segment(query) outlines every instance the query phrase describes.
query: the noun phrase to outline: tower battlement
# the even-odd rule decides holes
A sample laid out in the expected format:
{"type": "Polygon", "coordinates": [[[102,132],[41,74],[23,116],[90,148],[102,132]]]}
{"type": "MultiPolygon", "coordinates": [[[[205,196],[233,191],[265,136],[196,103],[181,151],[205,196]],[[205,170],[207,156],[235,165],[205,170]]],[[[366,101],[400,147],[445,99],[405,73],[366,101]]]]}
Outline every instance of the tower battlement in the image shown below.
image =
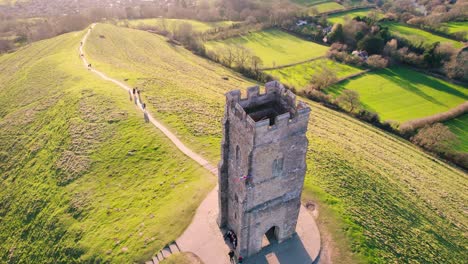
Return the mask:
{"type": "Polygon", "coordinates": [[[303,123],[308,121],[310,109],[304,102],[300,101],[296,103],[296,95],[287,89],[277,81],[273,81],[266,84],[264,93],[260,93],[259,85],[247,89],[247,97],[242,99],[240,90],[231,91],[226,94],[227,108],[248,130],[254,132],[256,136],[275,133],[280,135],[279,131],[287,131],[290,133],[297,133],[295,127],[300,128],[296,123],[303,123]]]}

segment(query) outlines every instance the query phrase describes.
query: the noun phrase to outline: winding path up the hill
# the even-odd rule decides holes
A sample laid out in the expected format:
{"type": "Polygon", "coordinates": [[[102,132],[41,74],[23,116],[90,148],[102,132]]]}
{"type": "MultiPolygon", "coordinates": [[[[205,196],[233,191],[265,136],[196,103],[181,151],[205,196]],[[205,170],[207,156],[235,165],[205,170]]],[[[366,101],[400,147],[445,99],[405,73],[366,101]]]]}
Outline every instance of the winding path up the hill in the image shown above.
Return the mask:
{"type": "MultiPolygon", "coordinates": [[[[223,235],[220,231],[216,221],[218,213],[218,188],[214,188],[200,205],[197,210],[191,223],[180,237],[174,242],[164,248],[160,251],[150,260],[145,263],[150,264],[157,264],[170,255],[179,251],[186,252],[191,252],[197,255],[206,264],[217,264],[230,263],[228,256],[229,249],[224,240],[223,235]]],[[[313,217],[303,205],[301,207],[296,228],[297,234],[280,245],[276,244],[263,248],[259,253],[243,262],[246,264],[259,264],[288,263],[307,264],[316,263],[319,258],[321,247],[320,233],[313,217]]],[[[138,107],[143,113],[146,111],[149,121],[167,136],[175,145],[182,152],[208,170],[217,177],[218,174],[217,167],[212,165],[202,157],[194,152],[186,146],[166,127],[155,119],[148,111],[143,109],[140,101],[136,98],[138,107]]],[[[112,82],[128,92],[133,89],[124,83],[109,77],[105,74],[91,67],[88,67],[89,63],[85,57],[84,48],[87,39],[96,24],[92,24],[85,35],[82,39],[79,50],[79,54],[83,62],[85,68],[97,75],[103,79],[112,82]]]]}
{"type": "MultiPolygon", "coordinates": [[[[214,166],[202,157],[183,144],[168,128],[159,122],[146,110],[148,115],[149,121],[151,123],[167,136],[175,145],[179,150],[192,159],[208,170],[213,174],[217,176],[218,171],[216,166],[214,166]]],[[[83,38],[81,42],[79,50],[81,58],[85,67],[90,71],[94,73],[103,79],[114,83],[128,92],[133,89],[126,84],[117,80],[107,76],[107,75],[89,66],[88,68],[89,62],[86,58],[84,51],[84,47],[88,37],[96,24],[92,24],[83,38]]],[[[137,98],[138,102],[138,108],[143,112],[145,111],[142,106],[141,102],[137,98]]]]}

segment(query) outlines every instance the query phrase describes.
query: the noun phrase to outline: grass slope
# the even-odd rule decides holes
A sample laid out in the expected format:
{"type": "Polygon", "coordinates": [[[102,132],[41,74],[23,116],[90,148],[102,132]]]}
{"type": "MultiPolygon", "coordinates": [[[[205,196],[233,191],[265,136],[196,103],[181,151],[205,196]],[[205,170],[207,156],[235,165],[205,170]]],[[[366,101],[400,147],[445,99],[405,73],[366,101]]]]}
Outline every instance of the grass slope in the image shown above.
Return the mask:
{"type": "Polygon", "coordinates": [[[197,206],[214,184],[214,180],[207,171],[179,152],[163,134],[152,126],[143,122],[143,117],[128,100],[125,92],[108,82],[102,81],[85,69],[78,56],[78,46],[83,33],[67,34],[48,40],[38,42],[6,55],[0,57],[0,193],[0,263],[100,263],[105,262],[128,263],[146,260],[158,249],[179,236],[190,222],[197,206]]]}
{"type": "Polygon", "coordinates": [[[329,59],[319,59],[313,61],[292,66],[278,69],[264,71],[267,73],[278,79],[280,81],[291,86],[293,86],[297,89],[300,90],[305,87],[310,83],[311,76],[319,70],[324,66],[334,71],[338,78],[343,78],[347,76],[361,72],[362,70],[356,67],[351,66],[344,64],[339,63],[329,59]]]}
{"type": "Polygon", "coordinates": [[[444,26],[448,28],[448,32],[450,33],[465,32],[465,40],[468,40],[468,21],[459,22],[453,21],[449,22],[443,23],[443,27],[444,26]]]}
{"type": "Polygon", "coordinates": [[[448,126],[452,132],[456,134],[458,138],[460,143],[454,148],[459,151],[468,152],[468,113],[463,115],[445,122],[443,123],[448,126]]]}
{"type": "MultiPolygon", "coordinates": [[[[303,195],[304,199],[311,199],[317,203],[319,214],[318,222],[322,229],[322,237],[329,240],[333,249],[332,263],[352,263],[360,260],[377,263],[441,262],[446,263],[460,263],[465,257],[467,241],[463,234],[468,230],[464,208],[467,202],[466,185],[468,175],[428,155],[406,142],[347,116],[308,101],[312,108],[308,137],[310,142],[307,160],[308,168],[303,195]]],[[[251,84],[235,77],[227,70],[175,47],[171,47],[159,37],[143,32],[99,24],[90,40],[89,52],[93,63],[120,79],[130,78],[130,82],[144,89],[144,98],[149,101],[148,107],[154,111],[158,119],[167,124],[197,151],[202,152],[214,162],[219,161],[221,134],[221,121],[225,99],[223,93],[234,88],[244,88],[251,84]],[[220,75],[229,75],[229,81],[221,81],[220,75]],[[179,60],[187,60],[188,66],[178,65],[179,60]],[[106,34],[106,39],[97,38],[98,34],[106,34]]]]}
{"type": "Polygon", "coordinates": [[[382,24],[388,27],[391,33],[397,36],[408,40],[415,45],[423,44],[423,46],[427,46],[431,44],[436,42],[445,43],[451,43],[455,48],[459,48],[463,47],[463,43],[458,41],[439,36],[423,30],[411,27],[401,24],[393,22],[387,22],[382,24]]]}
{"type": "Polygon", "coordinates": [[[154,26],[162,30],[165,23],[166,30],[171,31],[169,32],[174,32],[179,25],[186,23],[192,25],[193,31],[198,32],[204,32],[215,28],[231,26],[234,22],[230,21],[210,22],[203,22],[194,20],[184,19],[178,19],[156,18],[153,19],[141,19],[120,21],[119,24],[128,24],[129,27],[133,28],[137,28],[143,26],[154,26]]]}
{"type": "Polygon", "coordinates": [[[332,11],[341,10],[345,9],[345,7],[335,2],[326,2],[328,3],[323,3],[315,5],[310,8],[312,8],[316,9],[319,13],[323,13],[332,11]]]}
{"type": "Polygon", "coordinates": [[[341,12],[337,14],[333,14],[328,17],[327,20],[328,21],[334,24],[339,23],[344,24],[347,19],[351,19],[357,16],[363,17],[368,15],[373,9],[369,9],[371,8],[368,9],[352,10],[351,11],[341,12]]]}
{"type": "Polygon", "coordinates": [[[221,41],[211,41],[206,43],[207,48],[210,50],[215,50],[226,46],[227,45],[240,45],[245,47],[250,50],[256,55],[262,59],[264,67],[268,67],[284,65],[295,63],[322,56],[326,54],[328,47],[311,42],[303,40],[299,38],[280,30],[273,29],[250,33],[241,37],[232,38],[221,41]]]}
{"type": "Polygon", "coordinates": [[[356,90],[360,95],[361,102],[368,109],[377,112],[383,120],[393,120],[401,122],[423,117],[446,111],[468,100],[468,90],[460,86],[402,67],[395,67],[397,68],[385,69],[363,75],[330,87],[327,92],[336,94],[340,93],[343,89],[356,90]]]}

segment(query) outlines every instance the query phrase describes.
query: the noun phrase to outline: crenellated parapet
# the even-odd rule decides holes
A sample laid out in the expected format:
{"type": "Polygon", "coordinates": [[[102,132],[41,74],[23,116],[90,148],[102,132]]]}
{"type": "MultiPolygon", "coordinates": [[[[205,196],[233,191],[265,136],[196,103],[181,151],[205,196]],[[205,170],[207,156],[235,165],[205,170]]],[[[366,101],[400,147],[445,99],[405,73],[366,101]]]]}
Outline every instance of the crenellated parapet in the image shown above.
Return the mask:
{"type": "Polygon", "coordinates": [[[241,95],[240,90],[235,90],[226,94],[226,105],[228,114],[235,116],[238,122],[244,126],[249,131],[255,132],[255,138],[264,141],[260,138],[267,136],[271,139],[287,136],[284,134],[291,134],[306,130],[309,117],[310,109],[308,105],[301,101],[296,102],[296,95],[276,81],[265,84],[265,93],[260,93],[259,85],[247,89],[247,95],[244,99],[241,95]]]}

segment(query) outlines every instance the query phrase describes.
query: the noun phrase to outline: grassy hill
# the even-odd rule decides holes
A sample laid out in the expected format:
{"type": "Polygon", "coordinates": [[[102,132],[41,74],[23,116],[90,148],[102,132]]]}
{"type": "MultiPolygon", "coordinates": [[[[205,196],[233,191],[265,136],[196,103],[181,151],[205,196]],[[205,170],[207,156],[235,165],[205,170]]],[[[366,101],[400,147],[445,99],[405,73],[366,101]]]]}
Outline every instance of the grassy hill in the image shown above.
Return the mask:
{"type": "Polygon", "coordinates": [[[207,171],[180,153],[160,131],[143,122],[143,117],[127,99],[127,94],[113,85],[100,80],[85,69],[78,56],[78,46],[83,33],[71,33],[27,46],[14,53],[0,56],[0,242],[0,263],[100,263],[104,262],[127,263],[146,260],[159,248],[178,237],[190,222],[196,208],[205,195],[214,185],[214,179],[207,171]]]}
{"type": "Polygon", "coordinates": [[[305,87],[309,84],[311,80],[311,76],[318,71],[323,67],[326,67],[336,73],[337,78],[343,78],[347,76],[361,72],[362,70],[356,67],[351,66],[344,64],[328,59],[324,58],[288,67],[264,71],[273,76],[283,83],[294,87],[299,90],[305,87]]]}
{"type": "Polygon", "coordinates": [[[424,46],[428,46],[433,43],[437,42],[444,43],[450,43],[456,48],[462,48],[463,44],[462,42],[439,36],[423,30],[407,26],[399,23],[391,22],[387,22],[382,24],[388,27],[391,33],[397,36],[408,40],[415,45],[423,44],[424,46]]]}
{"type": "Polygon", "coordinates": [[[425,75],[407,68],[395,67],[396,68],[385,69],[369,73],[352,79],[333,86],[328,89],[328,92],[336,94],[345,89],[356,90],[360,95],[360,99],[365,108],[377,112],[380,116],[382,120],[393,120],[401,122],[428,116],[438,113],[446,111],[468,100],[468,90],[458,85],[446,82],[440,79],[425,75]]]}
{"type": "Polygon", "coordinates": [[[215,28],[231,26],[234,22],[230,21],[210,22],[203,22],[194,20],[184,19],[178,19],[156,18],[153,19],[145,19],[127,20],[121,21],[117,24],[121,25],[126,24],[132,28],[138,28],[142,26],[153,26],[161,30],[165,27],[169,32],[174,32],[176,28],[185,23],[192,25],[192,30],[196,32],[204,32],[215,28]]]}
{"type": "MultiPolygon", "coordinates": [[[[467,244],[466,236],[467,224],[464,208],[467,202],[466,185],[467,175],[437,159],[424,153],[409,143],[340,113],[336,112],[307,100],[312,108],[308,137],[310,141],[307,161],[308,169],[303,196],[304,200],[311,200],[317,204],[322,238],[329,243],[334,263],[350,263],[362,261],[378,263],[402,262],[423,262],[459,263],[464,260],[467,244]]],[[[235,88],[243,89],[251,83],[232,75],[229,71],[203,59],[198,58],[178,47],[172,47],[159,37],[145,32],[99,24],[89,40],[87,51],[93,64],[117,78],[128,81],[144,90],[143,97],[149,102],[148,106],[158,119],[167,124],[186,142],[213,162],[219,161],[221,134],[220,122],[222,117],[226,91],[235,88]],[[230,76],[226,82],[220,76],[230,76]],[[98,38],[101,33],[106,38],[98,38]]]]}
{"type": "Polygon", "coordinates": [[[271,67],[290,64],[308,60],[314,58],[326,55],[328,47],[304,40],[280,30],[273,29],[250,33],[241,37],[236,37],[221,41],[211,41],[206,43],[207,50],[214,50],[219,49],[228,45],[232,46],[237,45],[243,46],[262,59],[264,67],[271,67]]]}
{"type": "Polygon", "coordinates": [[[352,19],[357,16],[362,16],[360,17],[367,16],[373,9],[368,8],[370,9],[365,9],[353,10],[330,15],[326,20],[334,24],[339,23],[344,24],[346,19],[352,19]]]}
{"type": "Polygon", "coordinates": [[[316,5],[311,6],[313,7],[310,7],[316,9],[319,13],[323,13],[332,11],[341,10],[345,9],[345,7],[335,2],[329,2],[325,3],[321,3],[316,5]]]}

